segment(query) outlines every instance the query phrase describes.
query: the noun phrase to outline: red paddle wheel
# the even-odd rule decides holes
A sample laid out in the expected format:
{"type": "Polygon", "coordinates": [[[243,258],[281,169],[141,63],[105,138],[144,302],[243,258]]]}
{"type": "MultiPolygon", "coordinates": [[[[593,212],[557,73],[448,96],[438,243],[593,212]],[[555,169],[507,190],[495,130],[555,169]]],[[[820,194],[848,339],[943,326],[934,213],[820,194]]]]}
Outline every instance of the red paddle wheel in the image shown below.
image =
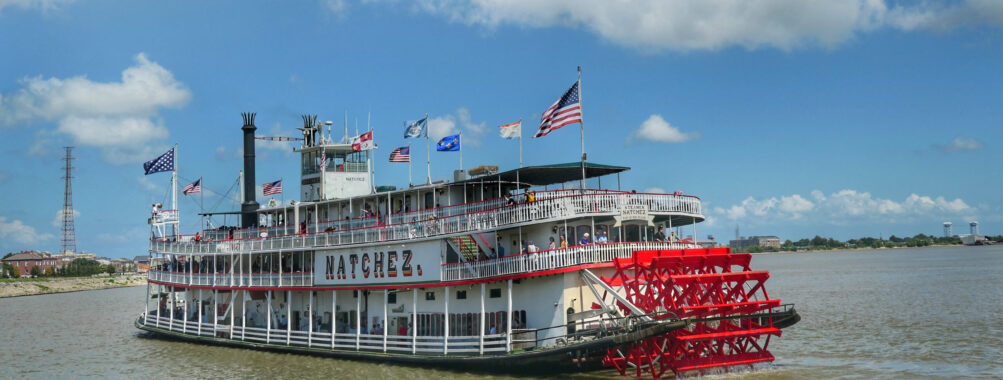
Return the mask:
{"type": "MultiPolygon", "coordinates": [[[[650,376],[656,379],[666,374],[701,373],[711,370],[720,371],[775,360],[767,349],[771,336],[780,336],[781,330],[773,325],[773,317],[766,316],[770,310],[780,306],[780,299],[770,299],[763,285],[769,277],[768,271],[750,271],[751,254],[733,254],[726,248],[650,251],[636,251],[631,258],[614,260],[615,275],[600,278],[641,310],[656,319],[685,318],[695,321],[685,328],[651,338],[627,348],[609,350],[604,360],[606,366],[616,368],[622,375],[650,376]]],[[[630,315],[630,310],[607,295],[605,301],[617,304],[622,313],[630,315]]]]}

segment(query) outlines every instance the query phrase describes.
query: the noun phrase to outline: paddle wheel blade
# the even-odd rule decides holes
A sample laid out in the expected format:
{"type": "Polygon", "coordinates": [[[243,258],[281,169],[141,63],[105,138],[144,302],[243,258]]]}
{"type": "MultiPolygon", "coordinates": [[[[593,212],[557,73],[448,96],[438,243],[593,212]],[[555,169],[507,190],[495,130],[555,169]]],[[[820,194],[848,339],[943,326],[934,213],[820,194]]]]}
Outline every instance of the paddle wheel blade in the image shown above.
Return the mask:
{"type": "MultiPolygon", "coordinates": [[[[774,357],[767,349],[771,336],[781,336],[781,330],[773,325],[772,310],[781,306],[779,299],[770,299],[764,285],[770,273],[750,270],[751,254],[730,253],[728,248],[652,251],[636,251],[630,258],[614,260],[614,276],[601,278],[635,306],[656,319],[681,318],[693,321],[687,327],[647,339],[629,347],[609,350],[604,360],[605,365],[616,369],[623,375],[658,378],[668,374],[699,373],[709,370],[719,371],[773,361],[774,357]]],[[[621,304],[610,298],[607,304],[617,305],[625,316],[631,312],[621,304]]]]}

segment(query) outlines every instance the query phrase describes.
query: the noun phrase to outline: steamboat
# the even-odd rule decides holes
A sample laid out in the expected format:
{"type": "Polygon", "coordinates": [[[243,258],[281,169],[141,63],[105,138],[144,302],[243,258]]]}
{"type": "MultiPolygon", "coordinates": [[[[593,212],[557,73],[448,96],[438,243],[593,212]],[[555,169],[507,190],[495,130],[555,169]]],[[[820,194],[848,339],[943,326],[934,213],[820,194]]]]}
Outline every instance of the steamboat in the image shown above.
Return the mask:
{"type": "Polygon", "coordinates": [[[456,178],[398,189],[373,186],[368,153],[345,140],[316,139],[315,119],[305,118],[305,138],[295,150],[301,156],[300,201],[257,203],[255,189],[254,114],[243,114],[244,171],[239,227],[204,228],[191,235],[179,234],[178,210],[155,210],[149,221],[152,231],[146,307],[134,325],[160,337],[203,343],[354,359],[512,373],[561,373],[613,368],[625,375],[658,377],[742,368],[773,361],[767,344],[800,318],[791,306],[769,296],[764,285],[770,273],[750,269],[751,256],[721,248],[705,248],[680,235],[697,236],[697,224],[704,220],[699,197],[680,193],[656,194],[620,190],[620,175],[630,168],[586,162],[530,166],[499,172],[496,167],[454,173],[456,178]]]}

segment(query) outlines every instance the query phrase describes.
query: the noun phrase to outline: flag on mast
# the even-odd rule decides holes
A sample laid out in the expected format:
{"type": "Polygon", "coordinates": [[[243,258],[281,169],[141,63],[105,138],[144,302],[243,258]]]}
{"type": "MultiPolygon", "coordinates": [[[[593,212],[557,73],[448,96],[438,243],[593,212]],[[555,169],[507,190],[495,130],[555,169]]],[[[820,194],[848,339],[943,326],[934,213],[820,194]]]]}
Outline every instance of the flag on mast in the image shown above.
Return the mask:
{"type": "Polygon", "coordinates": [[[352,138],[351,142],[353,150],[357,152],[365,150],[372,150],[375,146],[373,140],[373,135],[371,130],[358,136],[352,138]]]}
{"type": "Polygon", "coordinates": [[[171,149],[155,159],[154,159],[143,164],[145,175],[153,174],[158,172],[173,171],[175,162],[174,161],[175,148],[171,148],[171,149]]]}
{"type": "Polygon", "coordinates": [[[436,150],[439,151],[460,151],[460,134],[455,135],[447,136],[443,138],[437,143],[436,150]]]}
{"type": "Polygon", "coordinates": [[[400,147],[393,150],[391,154],[389,160],[390,162],[401,163],[410,162],[410,147],[400,147]]]}
{"type": "Polygon", "coordinates": [[[182,191],[184,195],[192,194],[197,193],[201,193],[201,178],[199,178],[199,179],[185,186],[182,191]]]}
{"type": "Polygon", "coordinates": [[[581,104],[580,99],[579,82],[577,82],[568,90],[551,106],[543,113],[539,129],[534,138],[542,137],[557,129],[572,123],[582,122],[581,104]]]}
{"type": "Polygon", "coordinates": [[[262,185],[263,195],[266,196],[282,193],[282,183],[281,185],[282,180],[278,180],[270,183],[266,183],[262,185]]]}
{"type": "Polygon", "coordinates": [[[521,120],[514,123],[499,126],[500,130],[500,137],[507,139],[517,138],[521,137],[521,120]]]}
{"type": "Polygon", "coordinates": [[[407,126],[405,131],[404,138],[416,138],[421,137],[424,132],[427,136],[427,121],[428,117],[426,117],[411,123],[407,126]]]}

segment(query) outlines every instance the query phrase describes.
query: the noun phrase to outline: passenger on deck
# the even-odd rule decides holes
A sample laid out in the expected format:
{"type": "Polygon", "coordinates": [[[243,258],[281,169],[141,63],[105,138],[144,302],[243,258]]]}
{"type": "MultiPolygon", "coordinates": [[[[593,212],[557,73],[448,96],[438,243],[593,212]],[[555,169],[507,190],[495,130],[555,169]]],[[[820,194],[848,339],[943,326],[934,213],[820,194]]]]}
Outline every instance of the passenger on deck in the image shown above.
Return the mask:
{"type": "Polygon", "coordinates": [[[566,237],[562,235],[561,237],[560,235],[560,248],[564,249],[568,247],[568,243],[566,237]]]}
{"type": "Polygon", "coordinates": [[[583,235],[579,242],[580,245],[587,245],[591,243],[590,236],[590,234],[586,232],[583,235]]]}
{"type": "Polygon", "coordinates": [[[552,250],[556,248],[556,245],[554,237],[550,237],[549,240],[548,250],[552,250]]]}
{"type": "Polygon", "coordinates": [[[657,231],[654,237],[655,241],[664,241],[666,240],[666,236],[664,232],[664,228],[663,226],[659,226],[657,231]]]}
{"type": "Polygon", "coordinates": [[[504,197],[506,201],[506,205],[516,205],[517,203],[513,197],[509,194],[505,194],[505,196],[504,197]]]}
{"type": "Polygon", "coordinates": [[[678,236],[676,235],[675,231],[671,231],[670,236],[670,241],[674,241],[678,240],[678,236]]]}
{"type": "Polygon", "coordinates": [[[533,192],[528,192],[527,197],[527,203],[532,203],[536,201],[535,193],[533,192]]]}
{"type": "Polygon", "coordinates": [[[527,251],[530,253],[535,253],[539,251],[539,248],[533,243],[535,242],[530,241],[527,247],[527,251]]]}
{"type": "Polygon", "coordinates": [[[599,231],[596,240],[598,242],[604,242],[602,243],[608,242],[608,237],[605,231],[599,231]]]}

